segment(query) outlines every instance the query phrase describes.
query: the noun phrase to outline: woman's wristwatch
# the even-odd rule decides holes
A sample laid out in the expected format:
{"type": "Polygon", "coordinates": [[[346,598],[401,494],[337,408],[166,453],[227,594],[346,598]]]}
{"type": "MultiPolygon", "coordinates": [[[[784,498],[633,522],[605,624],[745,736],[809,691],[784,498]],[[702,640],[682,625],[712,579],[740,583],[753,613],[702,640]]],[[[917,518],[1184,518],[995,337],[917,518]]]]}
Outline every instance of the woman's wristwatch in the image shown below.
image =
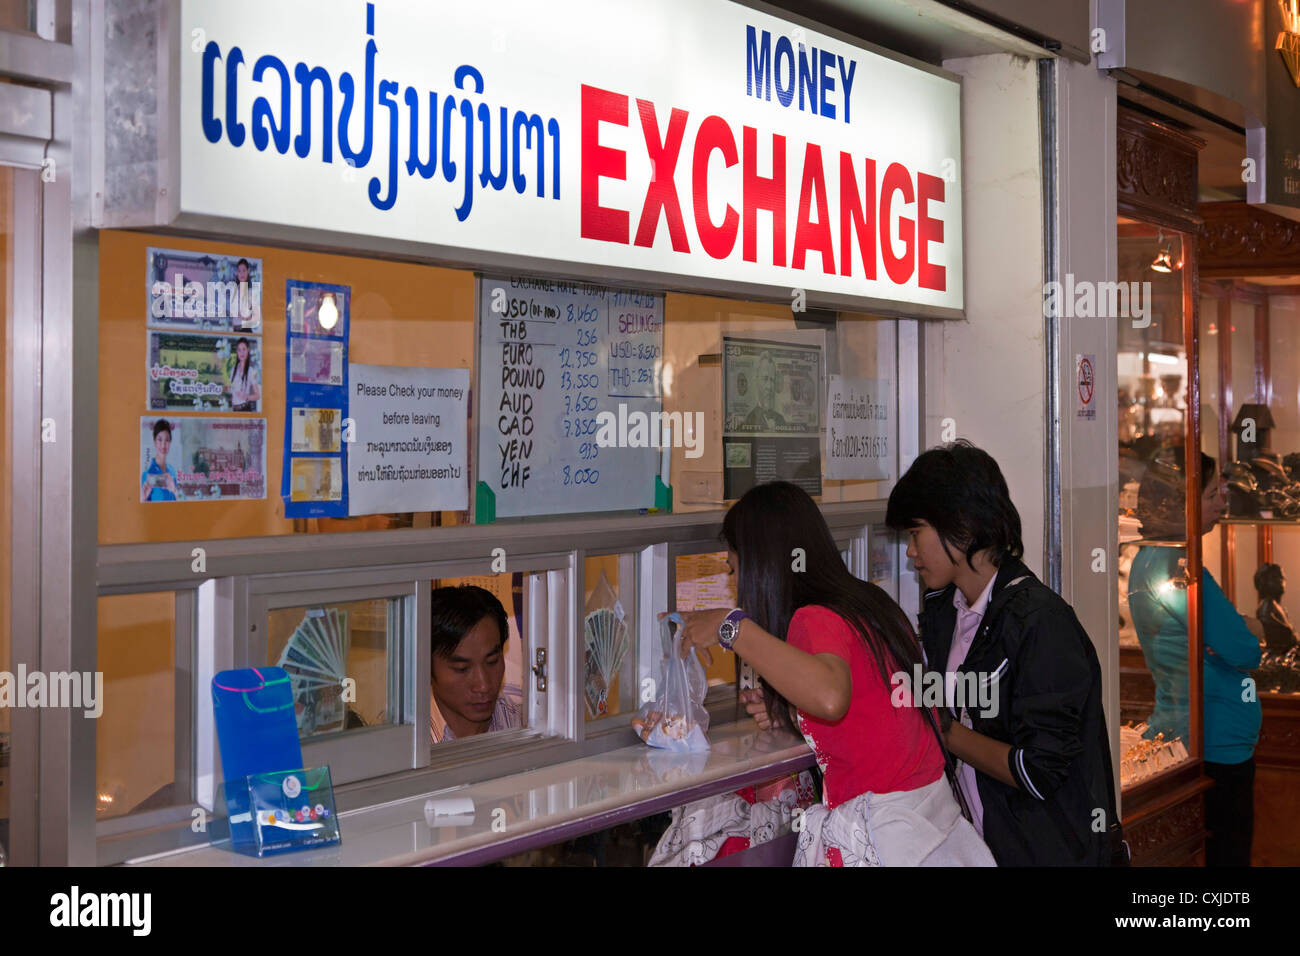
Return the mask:
{"type": "Polygon", "coordinates": [[[746,619],[750,619],[750,615],[738,608],[730,612],[719,626],[718,631],[719,644],[725,649],[730,651],[739,633],[740,623],[746,619]]]}

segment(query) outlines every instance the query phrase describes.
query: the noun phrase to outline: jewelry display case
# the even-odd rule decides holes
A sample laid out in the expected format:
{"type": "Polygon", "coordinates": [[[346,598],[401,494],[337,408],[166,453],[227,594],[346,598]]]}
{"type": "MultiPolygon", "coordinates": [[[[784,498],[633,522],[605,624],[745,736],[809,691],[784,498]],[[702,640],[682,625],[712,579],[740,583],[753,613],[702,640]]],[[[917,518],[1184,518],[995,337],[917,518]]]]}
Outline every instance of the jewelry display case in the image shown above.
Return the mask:
{"type": "Polygon", "coordinates": [[[1204,861],[1205,812],[1201,691],[1200,540],[1187,532],[1199,523],[1200,469],[1186,467],[1195,457],[1199,424],[1196,305],[1199,216],[1196,209],[1197,155],[1204,143],[1147,114],[1122,108],[1117,118],[1117,280],[1128,300],[1115,299],[1105,313],[1117,321],[1117,368],[1119,504],[1117,519],[1120,655],[1119,776],[1123,822],[1135,865],[1198,865],[1204,861]]]}
{"type": "Polygon", "coordinates": [[[1287,572],[1300,567],[1300,351],[1300,224],[1241,203],[1202,203],[1202,264],[1200,352],[1203,419],[1203,449],[1224,463],[1229,492],[1229,515],[1206,541],[1206,566],[1218,578],[1227,597],[1255,633],[1261,645],[1259,665],[1249,675],[1263,712],[1255,756],[1253,865],[1295,865],[1300,859],[1300,641],[1294,622],[1300,618],[1300,604],[1289,586],[1287,572]]]}

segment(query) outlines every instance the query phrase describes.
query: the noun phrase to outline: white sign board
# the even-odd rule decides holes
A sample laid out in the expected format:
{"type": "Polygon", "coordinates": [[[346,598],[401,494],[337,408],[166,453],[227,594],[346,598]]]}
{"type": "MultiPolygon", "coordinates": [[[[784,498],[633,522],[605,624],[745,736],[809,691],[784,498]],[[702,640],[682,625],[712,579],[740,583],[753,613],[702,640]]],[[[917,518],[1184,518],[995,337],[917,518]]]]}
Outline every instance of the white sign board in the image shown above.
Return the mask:
{"type": "Polygon", "coordinates": [[[352,435],[348,447],[349,515],[355,515],[468,509],[467,428],[469,370],[395,367],[353,364],[349,365],[349,413],[352,420],[352,435]]]}
{"type": "Polygon", "coordinates": [[[575,262],[589,275],[624,269],[636,282],[656,273],[671,287],[684,275],[718,283],[769,287],[784,297],[816,292],[957,311],[963,307],[960,86],[950,73],[906,63],[727,0],[491,0],[481,3],[330,0],[326,16],[319,0],[182,0],[179,29],[180,213],[409,241],[451,258],[546,261],[559,273],[575,262]]]}
{"type": "Polygon", "coordinates": [[[890,383],[884,380],[833,375],[830,380],[828,395],[826,445],[826,478],[832,480],[876,480],[891,478],[894,450],[890,446],[890,435],[894,432],[897,420],[896,411],[892,409],[890,383]]]}
{"type": "MultiPolygon", "coordinates": [[[[663,296],[531,279],[484,277],[480,283],[479,402],[476,406],[478,441],[477,478],[483,494],[491,493],[496,517],[653,508],[666,442],[660,390],[663,343],[663,296]]],[[[674,444],[683,444],[681,414],[675,420],[674,444]]]]}

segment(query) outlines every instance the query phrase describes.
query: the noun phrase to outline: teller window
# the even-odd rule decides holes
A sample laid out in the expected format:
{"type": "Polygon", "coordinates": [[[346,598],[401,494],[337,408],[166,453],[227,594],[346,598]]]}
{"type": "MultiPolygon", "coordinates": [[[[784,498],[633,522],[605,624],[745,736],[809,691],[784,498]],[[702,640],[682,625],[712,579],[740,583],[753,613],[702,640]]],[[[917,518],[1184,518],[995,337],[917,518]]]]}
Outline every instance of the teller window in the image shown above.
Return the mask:
{"type": "MultiPolygon", "coordinates": [[[[678,612],[737,607],[736,578],[729,565],[726,549],[676,554],[673,559],[675,608],[678,612]]],[[[713,661],[705,668],[710,689],[736,684],[740,671],[739,661],[734,653],[716,645],[709,648],[713,661]]]]}
{"type": "Polygon", "coordinates": [[[582,704],[586,721],[591,722],[636,711],[640,703],[636,676],[638,623],[636,584],[637,555],[632,552],[586,556],[584,560],[585,590],[581,630],[582,704]]]}
{"type": "Polygon", "coordinates": [[[335,785],[414,767],[412,743],[420,710],[412,677],[419,648],[416,643],[416,583],[406,582],[328,586],[333,576],[308,575],[292,579],[258,579],[250,582],[247,653],[249,665],[282,667],[290,678],[304,767],[330,765],[335,785]]]}
{"type": "Polygon", "coordinates": [[[283,667],[289,674],[293,685],[295,712],[300,739],[368,727],[390,725],[401,720],[395,710],[396,696],[390,659],[395,657],[393,645],[401,639],[402,598],[377,598],[354,601],[326,602],[313,605],[277,608],[269,611],[267,665],[283,667]]]}
{"type": "Polygon", "coordinates": [[[480,735],[524,728],[528,725],[525,682],[526,636],[524,607],[529,575],[518,572],[434,580],[432,584],[429,634],[421,639],[430,641],[430,671],[428,680],[430,699],[430,740],[433,746],[480,735]]]}

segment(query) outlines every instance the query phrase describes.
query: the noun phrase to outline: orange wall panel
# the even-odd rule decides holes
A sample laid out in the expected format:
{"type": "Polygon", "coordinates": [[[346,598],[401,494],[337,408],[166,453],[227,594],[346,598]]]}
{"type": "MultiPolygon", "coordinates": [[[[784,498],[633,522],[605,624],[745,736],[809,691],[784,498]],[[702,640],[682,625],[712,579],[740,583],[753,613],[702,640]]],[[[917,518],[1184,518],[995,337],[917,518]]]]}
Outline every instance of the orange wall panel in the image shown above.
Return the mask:
{"type": "MultiPolygon", "coordinates": [[[[291,279],[350,285],[352,293],[348,361],[363,364],[470,369],[473,385],[474,323],[474,273],[398,262],[133,232],[105,231],[100,233],[99,340],[99,542],[111,544],[292,534],[279,493],[283,460],[285,383],[285,281],[291,279]],[[263,413],[239,416],[267,418],[267,498],[249,501],[150,503],[139,502],[139,419],[149,414],[146,387],[147,318],[148,314],[147,249],[151,247],[198,250],[262,259],[263,369],[263,413]]],[[[167,417],[185,417],[185,413],[167,412],[167,417]]]]}

